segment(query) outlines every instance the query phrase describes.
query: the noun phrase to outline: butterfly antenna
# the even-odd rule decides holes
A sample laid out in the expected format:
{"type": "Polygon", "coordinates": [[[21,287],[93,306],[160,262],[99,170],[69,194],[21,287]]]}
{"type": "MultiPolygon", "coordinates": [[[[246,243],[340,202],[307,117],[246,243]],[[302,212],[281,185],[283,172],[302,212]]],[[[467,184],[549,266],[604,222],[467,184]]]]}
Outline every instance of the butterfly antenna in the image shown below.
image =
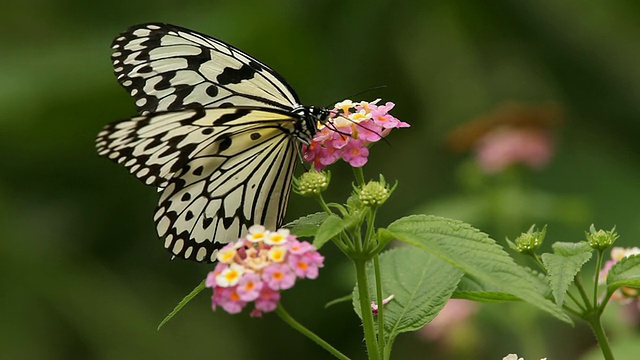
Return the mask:
{"type": "MultiPolygon", "coordinates": [[[[382,89],[387,87],[387,85],[381,85],[373,87],[361,91],[350,95],[345,98],[353,98],[355,97],[371,91],[382,89]]],[[[330,104],[324,107],[327,108],[328,108],[334,104],[335,104],[340,101],[335,101],[330,104]]]]}
{"type": "MultiPolygon", "coordinates": [[[[339,134],[344,138],[349,136],[351,135],[338,129],[333,123],[330,122],[325,125],[325,126],[329,128],[331,130],[339,134]]],[[[352,121],[345,117],[341,116],[342,117],[352,122],[352,121]]]]}
{"type": "MultiPolygon", "coordinates": [[[[370,129],[362,124],[354,121],[344,116],[340,115],[337,115],[343,118],[357,126],[365,130],[373,133],[379,136],[379,138],[389,145],[390,145],[389,141],[380,133],[371,129],[370,129]]],[[[347,137],[352,135],[341,131],[335,127],[334,123],[329,122],[326,126],[333,131],[334,131],[340,134],[343,138],[347,137]]]]}

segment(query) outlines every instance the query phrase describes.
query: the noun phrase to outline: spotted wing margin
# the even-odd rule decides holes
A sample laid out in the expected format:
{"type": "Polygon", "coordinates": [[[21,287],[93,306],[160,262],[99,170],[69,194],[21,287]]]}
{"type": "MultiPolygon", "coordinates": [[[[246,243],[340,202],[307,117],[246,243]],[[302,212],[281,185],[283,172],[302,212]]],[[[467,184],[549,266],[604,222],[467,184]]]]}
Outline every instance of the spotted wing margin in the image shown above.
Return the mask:
{"type": "Polygon", "coordinates": [[[213,261],[219,248],[245,234],[249,226],[260,223],[274,230],[283,223],[294,168],[297,142],[292,134],[299,119],[279,110],[246,108],[190,109],[138,117],[109,125],[97,136],[98,153],[122,164],[145,183],[159,187],[162,193],[154,218],[159,236],[165,238],[165,247],[175,256],[198,261],[213,261]]]}
{"type": "MultiPolygon", "coordinates": [[[[224,153],[232,143],[237,147],[240,142],[233,142],[235,137],[254,131],[261,142],[266,140],[261,132],[265,129],[276,129],[280,132],[288,134],[294,131],[297,119],[293,118],[285,111],[247,107],[221,108],[206,109],[198,108],[152,114],[115,122],[105,126],[96,139],[96,146],[98,154],[124,166],[145,184],[163,188],[192,160],[202,154],[213,154],[224,153]]],[[[242,145],[250,146],[250,142],[242,145]]]]}
{"type": "Polygon", "coordinates": [[[134,26],[119,35],[112,43],[113,52],[112,57],[114,71],[119,83],[134,97],[137,108],[142,114],[200,106],[257,106],[289,110],[299,104],[298,97],[282,76],[260,61],[227,43],[203,34],[174,25],[159,23],[149,23],[134,26]]]}

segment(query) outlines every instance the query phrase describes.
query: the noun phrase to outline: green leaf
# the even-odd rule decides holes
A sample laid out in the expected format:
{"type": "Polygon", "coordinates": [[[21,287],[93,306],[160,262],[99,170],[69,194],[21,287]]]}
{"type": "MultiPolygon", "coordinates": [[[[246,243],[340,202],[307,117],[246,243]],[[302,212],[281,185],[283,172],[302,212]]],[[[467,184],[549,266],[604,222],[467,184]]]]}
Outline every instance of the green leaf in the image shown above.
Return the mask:
{"type": "Polygon", "coordinates": [[[342,232],[349,225],[349,221],[345,220],[334,214],[328,216],[325,220],[320,226],[317,231],[314,239],[313,244],[319,250],[323,245],[342,232]]]}
{"type": "Polygon", "coordinates": [[[548,272],[552,291],[557,305],[562,305],[566,294],[575,277],[582,267],[592,256],[593,249],[588,244],[583,242],[578,243],[558,242],[552,245],[554,252],[553,254],[549,253],[542,254],[541,258],[548,272]]]}
{"type": "Polygon", "coordinates": [[[159,331],[162,326],[166,323],[173,317],[190,301],[200,292],[205,288],[205,279],[200,284],[179,302],[176,306],[161,322],[158,326],[157,330],[159,331]]]}
{"type": "Polygon", "coordinates": [[[480,283],[465,275],[460,281],[455,291],[452,296],[452,298],[463,299],[481,302],[496,302],[519,301],[520,299],[512,295],[487,288],[484,284],[480,283]]]}
{"type": "Polygon", "coordinates": [[[506,241],[509,248],[514,251],[519,252],[518,248],[515,243],[507,238],[506,241]]]}
{"type": "Polygon", "coordinates": [[[299,237],[311,237],[315,236],[319,228],[323,222],[327,219],[328,215],[323,212],[319,212],[302,217],[287,224],[283,227],[290,229],[291,233],[299,237]]]}
{"type": "Polygon", "coordinates": [[[389,225],[387,230],[390,235],[401,241],[426,250],[464,271],[468,276],[489,289],[493,289],[497,292],[510,294],[522,300],[526,301],[565,322],[572,324],[570,317],[557,305],[545,297],[536,284],[538,279],[524,268],[516,264],[510,257],[492,238],[467,224],[456,220],[424,215],[415,215],[400,219],[389,225]]]}
{"type": "Polygon", "coordinates": [[[582,254],[587,253],[591,254],[594,250],[585,242],[557,242],[551,245],[553,249],[555,254],[562,256],[568,257],[582,254]]]}
{"type": "Polygon", "coordinates": [[[610,293],[623,286],[635,288],[640,288],[640,255],[631,255],[620,260],[614,265],[612,267],[608,273],[607,278],[607,288],[610,293]]]}
{"type": "MultiPolygon", "coordinates": [[[[491,287],[484,283],[479,282],[475,279],[466,275],[461,280],[457,288],[452,297],[454,298],[471,300],[481,302],[495,302],[520,301],[520,299],[510,294],[498,291],[496,288],[491,287]]],[[[532,270],[528,268],[524,268],[524,270],[530,272],[532,276],[527,280],[531,280],[530,284],[536,287],[537,291],[545,296],[550,293],[548,282],[545,275],[532,270]]]]}
{"type": "MultiPolygon", "coordinates": [[[[380,269],[383,298],[393,295],[393,299],[384,306],[384,318],[385,340],[390,347],[395,337],[400,333],[417,330],[423,327],[436,316],[446,303],[455,289],[458,282],[463,275],[462,271],[426,251],[406,246],[386,251],[380,255],[380,269]]],[[[370,262],[367,271],[370,289],[371,300],[376,301],[376,295],[373,266],[370,262]]],[[[358,292],[356,287],[353,294],[354,307],[360,316],[358,292]]]]}

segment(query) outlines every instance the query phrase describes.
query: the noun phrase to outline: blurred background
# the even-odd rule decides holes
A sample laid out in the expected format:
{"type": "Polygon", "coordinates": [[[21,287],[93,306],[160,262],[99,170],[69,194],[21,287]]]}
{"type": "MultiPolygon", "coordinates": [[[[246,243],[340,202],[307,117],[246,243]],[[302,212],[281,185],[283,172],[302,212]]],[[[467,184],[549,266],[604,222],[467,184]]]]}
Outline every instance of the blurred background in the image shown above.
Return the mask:
{"type": "MultiPolygon", "coordinates": [[[[155,328],[177,302],[200,282],[212,266],[170,259],[155,233],[152,217],[158,195],[115,164],[95,155],[94,138],[104,124],[136,114],[132,100],[113,77],[110,59],[111,39],[131,25],[152,21],[169,22],[221,38],[271,65],[291,83],[306,104],[328,105],[374,86],[387,86],[352,99],[395,101],[393,114],[413,127],[394,131],[387,141],[374,147],[364,175],[400,181],[398,189],[379,214],[380,227],[403,215],[426,213],[457,218],[473,224],[503,244],[534,224],[548,224],[546,251],[552,241],[581,241],[590,223],[606,230],[617,224],[619,247],[639,244],[640,155],[640,3],[631,0],[555,1],[332,1],[121,1],[32,0],[6,4],[1,15],[0,103],[0,359],[324,359],[330,356],[268,313],[262,320],[210,311],[210,292],[203,292],[159,332],[155,328]],[[533,133],[532,152],[514,155],[510,147],[490,150],[496,134],[533,133]]],[[[491,305],[465,310],[457,328],[401,335],[394,348],[397,359],[499,359],[514,352],[528,359],[585,359],[596,345],[589,329],[580,323],[572,328],[526,305],[491,305]]],[[[283,303],[296,318],[354,359],[365,359],[360,323],[347,302],[324,310],[324,303],[349,293],[354,283],[350,265],[339,252],[326,246],[326,265],[317,281],[305,281],[284,294],[283,303]]],[[[619,305],[607,311],[607,329],[619,359],[635,359],[638,327],[619,305]]],[[[342,202],[351,190],[351,171],[344,163],[331,166],[334,176],[329,199],[342,202]]],[[[313,201],[292,195],[288,216],[289,220],[319,210],[313,201]]]]}

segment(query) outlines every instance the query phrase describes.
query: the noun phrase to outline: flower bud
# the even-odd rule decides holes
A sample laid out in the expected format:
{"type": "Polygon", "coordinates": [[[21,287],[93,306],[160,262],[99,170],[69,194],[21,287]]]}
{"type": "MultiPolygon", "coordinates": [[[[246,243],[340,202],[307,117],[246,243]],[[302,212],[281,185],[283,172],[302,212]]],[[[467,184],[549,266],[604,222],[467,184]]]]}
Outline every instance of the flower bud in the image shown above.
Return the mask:
{"type": "Polygon", "coordinates": [[[383,204],[389,196],[390,192],[386,185],[380,182],[375,181],[371,181],[360,189],[359,194],[359,198],[364,206],[373,207],[377,207],[383,204]]]}
{"type": "Polygon", "coordinates": [[[590,233],[585,232],[588,244],[594,249],[601,251],[613,245],[615,241],[619,236],[615,231],[615,226],[609,231],[600,230],[596,230],[593,224],[590,227],[590,233]]]}
{"type": "Polygon", "coordinates": [[[330,182],[330,173],[320,172],[315,171],[311,170],[301,175],[300,179],[294,179],[294,191],[303,196],[308,197],[316,196],[322,192],[327,189],[330,182]]]}
{"type": "Polygon", "coordinates": [[[540,246],[543,242],[546,235],[546,224],[541,231],[533,228],[535,227],[533,225],[526,233],[522,233],[519,237],[515,239],[515,250],[521,253],[529,254],[533,254],[540,246]]]}

